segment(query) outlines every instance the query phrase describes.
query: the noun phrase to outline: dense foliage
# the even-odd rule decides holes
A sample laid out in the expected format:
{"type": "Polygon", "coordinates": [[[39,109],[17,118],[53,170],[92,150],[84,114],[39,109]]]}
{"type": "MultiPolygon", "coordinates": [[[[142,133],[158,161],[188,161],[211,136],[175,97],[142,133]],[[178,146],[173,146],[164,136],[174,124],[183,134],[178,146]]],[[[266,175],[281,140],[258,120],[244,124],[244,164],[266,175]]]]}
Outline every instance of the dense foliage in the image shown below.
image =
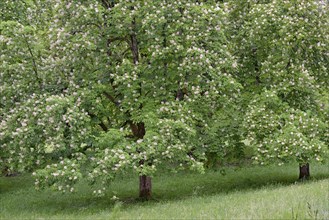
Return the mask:
{"type": "MultiPolygon", "coordinates": [[[[61,191],[74,191],[73,184],[82,178],[88,178],[91,182],[105,185],[121,172],[134,172],[141,176],[152,176],[160,166],[174,171],[187,168],[202,172],[208,161],[223,161],[233,157],[241,158],[246,150],[251,150],[254,161],[262,164],[295,160],[304,165],[314,159],[320,161],[326,158],[329,142],[329,82],[328,78],[329,28],[328,5],[323,1],[300,0],[246,1],[171,1],[97,0],[79,1],[39,0],[27,1],[1,1],[0,6],[2,11],[0,19],[0,90],[1,94],[0,111],[0,158],[2,166],[11,171],[34,170],[37,187],[51,186],[61,191]]],[[[102,194],[102,190],[97,188],[96,194],[102,194]]]]}
{"type": "Polygon", "coordinates": [[[254,159],[262,163],[268,163],[274,160],[282,162],[289,161],[294,158],[303,165],[313,158],[320,162],[327,153],[328,143],[328,105],[326,100],[328,96],[328,90],[329,46],[328,42],[329,30],[329,16],[326,4],[320,4],[316,1],[285,1],[269,1],[265,2],[245,1],[240,5],[232,6],[233,15],[232,29],[236,34],[234,40],[236,44],[236,51],[239,55],[239,63],[240,67],[237,79],[244,85],[245,91],[249,96],[243,126],[245,142],[256,149],[254,159]]]}

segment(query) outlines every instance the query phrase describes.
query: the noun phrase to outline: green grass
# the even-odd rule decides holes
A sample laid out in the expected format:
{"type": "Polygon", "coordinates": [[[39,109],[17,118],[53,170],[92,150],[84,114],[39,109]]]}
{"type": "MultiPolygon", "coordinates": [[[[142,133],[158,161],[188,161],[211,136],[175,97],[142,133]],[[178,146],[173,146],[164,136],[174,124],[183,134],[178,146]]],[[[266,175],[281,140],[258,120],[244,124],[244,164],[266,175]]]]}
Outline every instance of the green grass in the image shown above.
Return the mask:
{"type": "Polygon", "coordinates": [[[138,194],[138,177],[119,177],[109,188],[105,197],[99,198],[92,197],[92,191],[88,185],[83,183],[78,185],[78,192],[73,194],[63,194],[52,192],[48,190],[38,192],[33,189],[33,181],[29,175],[8,178],[0,177],[0,219],[329,219],[329,175],[328,164],[311,164],[311,170],[312,180],[304,182],[296,182],[298,175],[298,165],[293,164],[280,167],[276,166],[239,168],[227,168],[224,177],[219,171],[209,171],[203,175],[194,173],[160,174],[153,178],[153,191],[154,201],[142,202],[135,199],[138,194]],[[115,201],[110,198],[115,195],[120,199],[115,201]]]}

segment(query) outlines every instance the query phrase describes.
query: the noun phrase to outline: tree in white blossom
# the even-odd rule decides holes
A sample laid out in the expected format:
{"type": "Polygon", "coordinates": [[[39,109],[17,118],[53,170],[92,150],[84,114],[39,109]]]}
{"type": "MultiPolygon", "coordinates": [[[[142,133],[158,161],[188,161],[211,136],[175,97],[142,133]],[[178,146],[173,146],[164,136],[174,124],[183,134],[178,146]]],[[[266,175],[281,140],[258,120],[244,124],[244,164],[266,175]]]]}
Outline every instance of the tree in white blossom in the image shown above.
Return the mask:
{"type": "Polygon", "coordinates": [[[313,160],[322,161],[328,154],[328,118],[328,96],[329,82],[328,78],[329,58],[329,22],[328,5],[309,0],[300,0],[288,1],[284,0],[262,1],[251,1],[231,1],[227,6],[232,21],[231,25],[232,39],[236,46],[234,50],[238,55],[239,70],[237,77],[244,87],[244,97],[249,97],[249,102],[245,100],[246,111],[243,121],[245,144],[254,148],[256,152],[254,158],[255,162],[265,164],[276,161],[280,164],[293,160],[300,162],[300,178],[309,178],[309,162],[313,160]]]}
{"type": "MultiPolygon", "coordinates": [[[[27,80],[22,74],[30,75],[32,85],[28,91],[22,91],[22,97],[10,105],[11,111],[6,111],[9,105],[5,103],[1,114],[2,120],[0,138],[5,156],[1,159],[12,169],[41,168],[35,172],[37,187],[51,186],[63,192],[74,191],[73,184],[86,176],[91,182],[106,185],[114,178],[117,173],[131,171],[136,172],[140,178],[140,198],[151,198],[151,177],[160,166],[173,170],[188,168],[202,172],[206,153],[209,147],[203,141],[220,111],[231,106],[238,94],[239,85],[230,74],[236,66],[233,56],[229,53],[227,41],[224,34],[226,14],[215,1],[196,2],[187,0],[177,1],[109,1],[40,1],[33,3],[28,9],[45,16],[45,24],[41,26],[32,22],[24,24],[14,18],[2,24],[1,33],[3,48],[7,54],[3,59],[26,70],[12,70],[7,66],[2,66],[9,74],[1,75],[2,91],[13,91],[5,97],[12,102],[17,93],[7,87],[17,77],[17,86],[27,89],[27,80]],[[20,31],[19,26],[23,30],[32,29],[29,44],[23,44],[22,34],[16,34],[9,31],[20,31]],[[22,52],[28,59],[20,58],[20,49],[31,53],[22,52]],[[44,10],[39,7],[45,2],[50,3],[44,10]],[[17,42],[8,48],[8,40],[17,42]],[[12,23],[18,27],[4,28],[12,23]]],[[[104,189],[95,189],[95,194],[102,194],[104,189]]],[[[209,143],[213,143],[214,136],[208,136],[209,143]]]]}

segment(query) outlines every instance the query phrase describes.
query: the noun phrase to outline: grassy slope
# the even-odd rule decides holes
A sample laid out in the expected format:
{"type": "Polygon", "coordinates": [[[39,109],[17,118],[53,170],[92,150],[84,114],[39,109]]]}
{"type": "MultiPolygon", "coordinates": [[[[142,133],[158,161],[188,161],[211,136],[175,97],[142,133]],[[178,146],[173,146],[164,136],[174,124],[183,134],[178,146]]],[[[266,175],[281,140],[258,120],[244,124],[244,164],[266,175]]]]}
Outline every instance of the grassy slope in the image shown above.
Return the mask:
{"type": "Polygon", "coordinates": [[[298,168],[296,164],[282,166],[241,168],[237,170],[228,169],[225,177],[218,172],[210,171],[203,175],[189,173],[167,174],[159,175],[154,178],[154,196],[156,200],[147,202],[139,202],[133,198],[137,196],[138,185],[137,178],[118,178],[112,186],[110,186],[106,196],[102,198],[96,198],[91,195],[91,190],[87,185],[82,183],[78,187],[79,192],[74,194],[61,194],[48,191],[36,192],[33,188],[33,180],[28,176],[9,178],[0,178],[0,219],[34,219],[39,218],[52,219],[121,219],[161,219],[185,218],[204,219],[218,218],[233,219],[290,219],[294,218],[303,219],[310,218],[329,219],[329,174],[328,165],[311,165],[313,180],[306,183],[295,183],[298,176],[298,168]],[[114,195],[118,196],[121,201],[114,201],[110,199],[114,195]]]}

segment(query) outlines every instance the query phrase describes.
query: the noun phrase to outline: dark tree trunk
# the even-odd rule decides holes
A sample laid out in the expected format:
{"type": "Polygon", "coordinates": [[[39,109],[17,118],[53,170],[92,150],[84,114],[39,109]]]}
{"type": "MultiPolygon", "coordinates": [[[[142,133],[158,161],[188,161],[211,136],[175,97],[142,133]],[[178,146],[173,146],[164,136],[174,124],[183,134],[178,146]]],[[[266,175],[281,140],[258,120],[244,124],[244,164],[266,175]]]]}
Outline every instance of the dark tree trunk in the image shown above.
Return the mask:
{"type": "MultiPolygon", "coordinates": [[[[151,197],[152,190],[151,177],[145,175],[141,175],[140,177],[139,175],[139,198],[143,200],[149,200],[151,197]]],[[[133,135],[138,138],[141,139],[144,137],[146,131],[145,130],[145,126],[143,122],[140,122],[136,123],[130,122],[130,125],[133,135]]],[[[140,160],[139,163],[140,167],[141,166],[145,164],[145,161],[144,160],[140,160]]],[[[139,152],[138,148],[137,151],[139,152]]]]}
{"type": "Polygon", "coordinates": [[[143,122],[134,123],[130,121],[130,127],[132,132],[135,138],[136,137],[140,139],[142,139],[144,137],[145,133],[145,126],[143,122]]]}
{"type": "MultiPolygon", "coordinates": [[[[139,177],[139,198],[144,200],[148,200],[151,198],[152,186],[151,181],[151,177],[144,175],[143,175],[139,177]]],[[[131,46],[130,50],[131,49],[133,61],[135,65],[138,65],[139,59],[139,51],[138,42],[136,34],[136,24],[135,17],[131,23],[133,32],[130,34],[131,46]]],[[[145,130],[145,126],[143,122],[140,122],[136,123],[130,122],[130,127],[132,132],[134,136],[142,140],[146,132],[145,130]]],[[[139,94],[142,95],[142,85],[140,82],[139,94]]],[[[144,160],[140,160],[140,165],[144,164],[144,160]]],[[[142,105],[140,105],[139,109],[142,109],[142,105]]]]}
{"type": "Polygon", "coordinates": [[[305,163],[307,164],[300,164],[299,169],[300,173],[299,171],[299,179],[301,180],[305,180],[310,178],[310,176],[309,163],[305,163]]]}
{"type": "Polygon", "coordinates": [[[151,198],[152,186],[151,177],[143,175],[139,177],[140,183],[139,192],[139,196],[141,199],[148,200],[151,198]]]}

